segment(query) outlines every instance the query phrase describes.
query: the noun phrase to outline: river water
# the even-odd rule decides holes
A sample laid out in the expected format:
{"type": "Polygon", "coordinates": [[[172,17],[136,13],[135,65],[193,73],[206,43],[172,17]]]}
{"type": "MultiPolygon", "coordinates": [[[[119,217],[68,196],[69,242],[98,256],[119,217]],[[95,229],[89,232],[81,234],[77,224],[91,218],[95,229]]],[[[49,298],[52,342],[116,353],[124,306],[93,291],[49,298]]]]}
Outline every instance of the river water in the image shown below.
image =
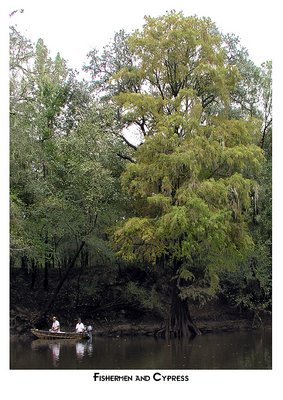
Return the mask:
{"type": "Polygon", "coordinates": [[[117,337],[113,338],[95,337],[85,342],[76,343],[67,340],[49,341],[38,339],[30,341],[21,341],[12,339],[10,345],[10,369],[17,369],[272,369],[272,340],[271,329],[262,329],[254,331],[226,333],[212,333],[198,336],[193,339],[174,339],[168,340],[149,337],[117,337]]]}

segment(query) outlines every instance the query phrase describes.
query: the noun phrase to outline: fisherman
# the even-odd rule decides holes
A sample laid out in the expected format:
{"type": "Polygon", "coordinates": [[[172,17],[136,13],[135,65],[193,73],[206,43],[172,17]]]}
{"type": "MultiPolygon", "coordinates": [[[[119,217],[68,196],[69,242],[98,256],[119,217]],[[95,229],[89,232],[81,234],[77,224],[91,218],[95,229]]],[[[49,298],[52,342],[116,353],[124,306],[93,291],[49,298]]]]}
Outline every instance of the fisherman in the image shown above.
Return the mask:
{"type": "Polygon", "coordinates": [[[53,321],[51,329],[48,330],[51,332],[60,332],[60,324],[56,317],[54,315],[53,317],[53,321]]]}
{"type": "Polygon", "coordinates": [[[76,325],[76,333],[82,333],[82,332],[86,331],[85,325],[82,323],[80,318],[78,318],[78,323],[76,325]]]}

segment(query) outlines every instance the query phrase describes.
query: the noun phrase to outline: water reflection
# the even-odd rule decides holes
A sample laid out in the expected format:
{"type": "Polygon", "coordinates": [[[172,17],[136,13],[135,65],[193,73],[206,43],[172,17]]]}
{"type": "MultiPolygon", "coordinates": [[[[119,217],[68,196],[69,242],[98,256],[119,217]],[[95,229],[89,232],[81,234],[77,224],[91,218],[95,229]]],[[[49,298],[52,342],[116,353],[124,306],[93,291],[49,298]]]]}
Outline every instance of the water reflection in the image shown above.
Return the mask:
{"type": "Polygon", "coordinates": [[[60,353],[60,343],[51,343],[53,344],[49,344],[49,348],[51,349],[52,355],[53,364],[54,366],[58,366],[59,359],[60,353]]]}
{"type": "Polygon", "coordinates": [[[271,354],[271,330],[260,330],[251,332],[240,332],[202,335],[197,337],[193,340],[180,340],[176,339],[168,340],[161,339],[157,340],[151,337],[127,337],[111,338],[95,337],[86,341],[79,342],[63,339],[52,341],[39,339],[33,340],[31,344],[15,342],[11,344],[11,368],[20,369],[49,369],[53,368],[70,369],[159,369],[270,369],[272,365],[271,354]]]}
{"type": "Polygon", "coordinates": [[[85,349],[85,345],[82,343],[76,343],[76,355],[78,360],[82,359],[84,356],[85,349]]]}
{"type": "Polygon", "coordinates": [[[67,353],[73,357],[75,355],[77,361],[81,361],[85,356],[91,357],[93,352],[92,337],[88,340],[79,342],[74,340],[68,339],[49,340],[39,339],[33,340],[31,344],[31,349],[40,353],[45,353],[49,359],[48,355],[51,355],[52,363],[54,367],[60,367],[60,357],[65,358],[67,353]]]}

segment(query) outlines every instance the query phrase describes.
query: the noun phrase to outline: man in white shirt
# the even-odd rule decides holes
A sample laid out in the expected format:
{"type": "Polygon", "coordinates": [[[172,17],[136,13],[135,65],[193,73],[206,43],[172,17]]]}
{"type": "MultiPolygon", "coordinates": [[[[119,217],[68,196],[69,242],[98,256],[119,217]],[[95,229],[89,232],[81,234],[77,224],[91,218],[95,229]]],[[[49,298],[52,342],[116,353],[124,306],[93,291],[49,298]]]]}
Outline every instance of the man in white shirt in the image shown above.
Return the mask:
{"type": "Polygon", "coordinates": [[[76,325],[76,331],[77,333],[81,333],[85,331],[86,329],[83,323],[82,323],[80,318],[79,317],[78,322],[76,325]]]}
{"type": "Polygon", "coordinates": [[[53,319],[52,328],[51,326],[50,332],[60,332],[60,324],[56,317],[54,315],[53,319]]]}

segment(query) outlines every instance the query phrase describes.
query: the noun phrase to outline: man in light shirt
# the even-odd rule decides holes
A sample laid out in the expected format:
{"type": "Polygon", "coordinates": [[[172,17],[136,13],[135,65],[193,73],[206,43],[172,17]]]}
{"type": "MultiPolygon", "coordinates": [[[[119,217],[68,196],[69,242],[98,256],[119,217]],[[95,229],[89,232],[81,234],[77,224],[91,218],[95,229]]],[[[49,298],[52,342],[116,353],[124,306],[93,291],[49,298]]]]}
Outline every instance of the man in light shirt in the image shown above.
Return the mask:
{"type": "Polygon", "coordinates": [[[53,332],[60,332],[60,324],[56,317],[54,315],[53,320],[53,321],[51,329],[48,331],[53,332]]]}
{"type": "Polygon", "coordinates": [[[79,317],[78,322],[76,325],[76,331],[77,333],[81,333],[85,331],[86,329],[83,323],[82,323],[80,318],[79,317]]]}

